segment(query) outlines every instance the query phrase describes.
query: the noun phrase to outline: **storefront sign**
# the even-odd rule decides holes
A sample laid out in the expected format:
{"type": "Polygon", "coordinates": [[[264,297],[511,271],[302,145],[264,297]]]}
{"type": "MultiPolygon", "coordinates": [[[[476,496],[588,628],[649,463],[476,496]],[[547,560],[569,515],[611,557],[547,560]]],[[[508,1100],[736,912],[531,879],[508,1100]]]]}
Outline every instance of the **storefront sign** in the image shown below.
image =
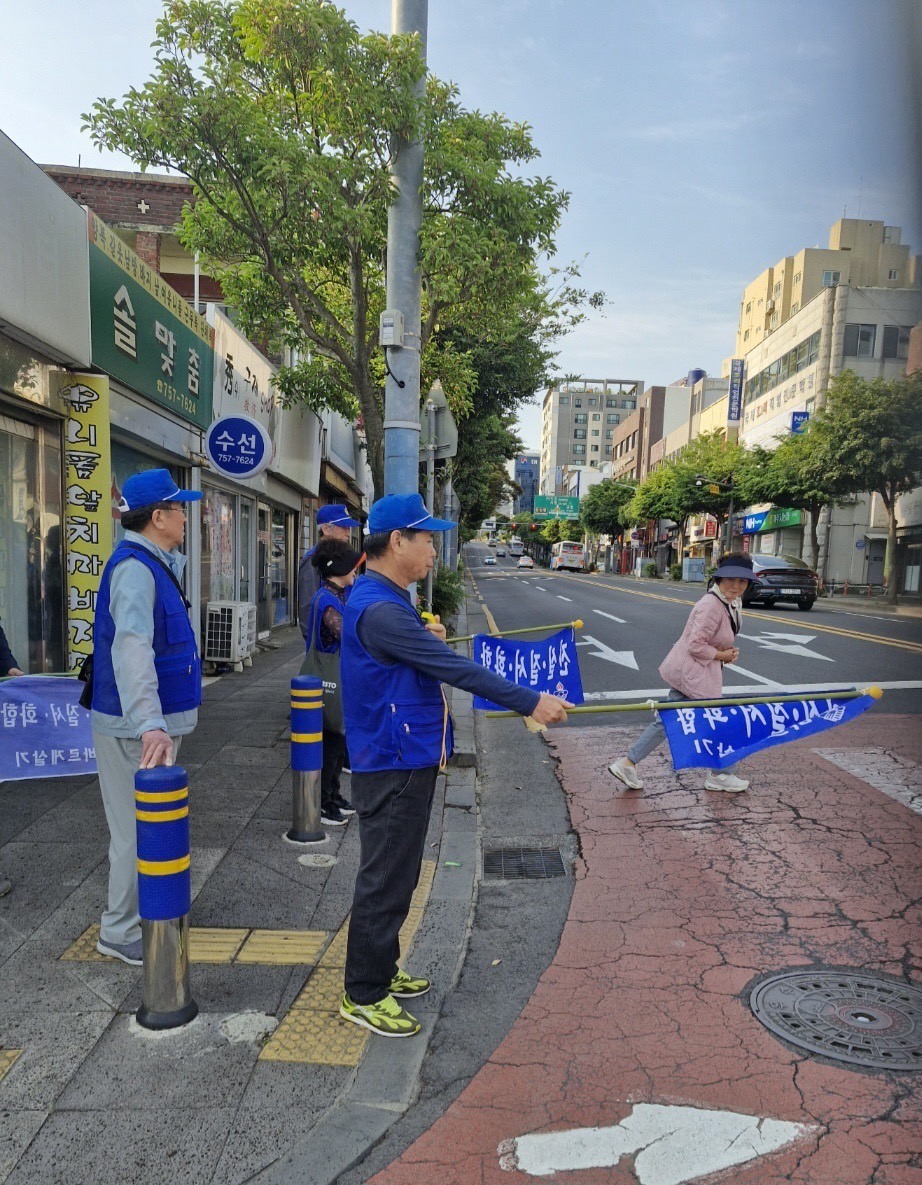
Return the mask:
{"type": "Polygon", "coordinates": [[[537,495],[535,499],[534,515],[536,519],[547,519],[556,518],[568,520],[577,519],[579,515],[579,498],[568,496],[545,496],[537,495]]]}
{"type": "Polygon", "coordinates": [[[803,513],[800,509],[778,508],[772,509],[744,516],[742,530],[743,534],[753,534],[773,530],[779,528],[801,526],[803,519],[803,513]]]}
{"type": "Polygon", "coordinates": [[[93,625],[101,573],[112,547],[111,455],[109,429],[109,377],[104,375],[58,372],[59,396],[67,408],[65,457],[64,575],[68,629],[66,650],[68,669],[75,670],[93,648],[93,625]]]}
{"type": "Polygon", "coordinates": [[[741,420],[744,371],[744,359],[733,359],[731,365],[728,406],[727,425],[731,427],[739,427],[741,420]]]}
{"type": "Polygon", "coordinates": [[[278,441],[278,430],[282,414],[274,381],[275,369],[219,310],[209,307],[209,320],[213,322],[215,362],[213,382],[213,402],[214,414],[219,417],[243,415],[259,422],[267,432],[272,443],[271,466],[278,441]]]}
{"type": "Polygon", "coordinates": [[[793,434],[800,434],[804,432],[810,417],[810,413],[806,411],[795,411],[791,413],[791,430],[793,434]]]}
{"type": "Polygon", "coordinates": [[[207,322],[93,213],[89,213],[89,244],[92,353],[93,363],[138,392],[204,429],[210,423],[212,410],[213,334],[207,322]]]}
{"type": "Polygon", "coordinates": [[[249,416],[223,416],[211,424],[205,436],[205,453],[216,471],[235,480],[245,480],[256,476],[268,468],[272,453],[272,442],[268,433],[261,423],[249,416]]]}

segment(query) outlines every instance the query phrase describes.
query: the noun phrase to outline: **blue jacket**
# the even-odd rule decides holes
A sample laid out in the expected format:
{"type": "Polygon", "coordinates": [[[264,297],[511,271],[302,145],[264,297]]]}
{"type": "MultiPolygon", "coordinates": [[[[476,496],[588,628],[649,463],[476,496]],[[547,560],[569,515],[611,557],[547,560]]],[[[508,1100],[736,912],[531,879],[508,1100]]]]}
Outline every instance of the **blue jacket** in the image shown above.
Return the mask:
{"type": "Polygon", "coordinates": [[[123,715],[113,668],[111,650],[115,635],[115,624],[109,608],[110,585],[112,574],[117,565],[130,558],[143,563],[151,572],[155,580],[154,633],[153,640],[154,664],[158,679],[158,693],[164,715],[191,710],[201,704],[201,666],[194,635],[184,599],[163,565],[143,547],[128,546],[123,542],[114,551],[103,573],[98,594],[94,630],[93,710],[116,718],[123,715]]]}
{"type": "Polygon", "coordinates": [[[452,723],[439,681],[404,663],[385,664],[372,657],[360,641],[356,627],[368,606],[386,599],[397,605],[416,622],[422,631],[425,627],[413,608],[394,591],[380,581],[361,576],[354,584],[344,611],[341,663],[344,717],[352,769],[356,772],[421,769],[439,765],[451,755],[453,743],[452,723]]]}

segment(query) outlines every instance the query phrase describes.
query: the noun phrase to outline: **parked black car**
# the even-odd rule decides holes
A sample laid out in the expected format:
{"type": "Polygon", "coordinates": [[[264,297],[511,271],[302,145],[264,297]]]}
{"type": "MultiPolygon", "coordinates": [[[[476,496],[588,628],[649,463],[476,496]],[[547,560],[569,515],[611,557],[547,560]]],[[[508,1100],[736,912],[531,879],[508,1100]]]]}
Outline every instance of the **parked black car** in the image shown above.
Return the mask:
{"type": "Polygon", "coordinates": [[[780,602],[794,602],[802,611],[810,611],[818,595],[818,576],[802,559],[790,556],[755,553],[751,555],[755,578],[743,596],[743,606],[758,605],[770,607],[780,602]]]}

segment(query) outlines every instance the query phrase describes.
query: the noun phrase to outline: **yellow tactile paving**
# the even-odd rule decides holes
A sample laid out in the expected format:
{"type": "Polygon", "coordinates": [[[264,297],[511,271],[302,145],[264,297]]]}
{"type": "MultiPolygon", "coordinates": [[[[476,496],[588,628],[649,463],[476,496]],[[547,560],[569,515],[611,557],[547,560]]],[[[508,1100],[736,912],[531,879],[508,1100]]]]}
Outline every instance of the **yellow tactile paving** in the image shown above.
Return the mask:
{"type": "Polygon", "coordinates": [[[303,1008],[290,1011],[260,1053],[260,1060],[331,1065],[357,1066],[369,1036],[367,1031],[340,1019],[335,1012],[303,1008]]]}
{"type": "Polygon", "coordinates": [[[20,1049],[0,1049],[0,1080],[1,1082],[23,1051],[20,1049]]]}
{"type": "Polygon", "coordinates": [[[282,931],[254,929],[236,956],[236,963],[276,965],[314,964],[327,938],[327,931],[282,931]]]}
{"type": "MultiPolygon", "coordinates": [[[[328,936],[327,931],[284,931],[191,927],[190,932],[190,957],[192,962],[203,964],[224,964],[237,963],[271,965],[295,965],[301,963],[313,964],[328,936]]],[[[108,962],[112,960],[96,951],[96,945],[99,935],[99,925],[92,925],[59,957],[63,960],[108,962]]]]}
{"type": "MultiPolygon", "coordinates": [[[[260,1060],[294,1062],[304,1064],[357,1065],[364,1050],[369,1033],[338,1017],[338,1007],[342,992],[348,922],[348,917],[333,938],[292,1007],[260,1054],[260,1060]]],[[[424,906],[432,886],[436,865],[434,861],[424,861],[409,913],[400,933],[401,951],[407,951],[423,916],[424,906]]]]}
{"type": "Polygon", "coordinates": [[[247,928],[236,929],[202,928],[193,927],[190,931],[190,958],[193,963],[227,964],[233,961],[250,932],[247,928]]]}

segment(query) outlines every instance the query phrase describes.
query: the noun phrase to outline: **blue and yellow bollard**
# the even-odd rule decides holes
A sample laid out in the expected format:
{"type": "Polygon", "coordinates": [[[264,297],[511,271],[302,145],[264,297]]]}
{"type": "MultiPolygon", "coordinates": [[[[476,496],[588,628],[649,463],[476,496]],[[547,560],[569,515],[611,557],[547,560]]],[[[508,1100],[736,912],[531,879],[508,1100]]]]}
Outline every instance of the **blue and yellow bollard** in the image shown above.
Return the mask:
{"type": "Polygon", "coordinates": [[[324,843],[328,839],[320,823],[320,779],[323,760],[323,682],[317,676],[296,676],[291,679],[291,751],[293,823],[284,838],[290,842],[300,844],[324,843]]]}
{"type": "Polygon", "coordinates": [[[143,1003],[137,1013],[137,1023],[148,1029],[162,1030],[178,1027],[191,1021],[198,1013],[198,1006],[191,996],[189,976],[189,914],[191,906],[190,840],[187,774],[183,768],[162,766],[138,771],[135,776],[139,913],[141,917],[143,957],[143,1003]]]}

